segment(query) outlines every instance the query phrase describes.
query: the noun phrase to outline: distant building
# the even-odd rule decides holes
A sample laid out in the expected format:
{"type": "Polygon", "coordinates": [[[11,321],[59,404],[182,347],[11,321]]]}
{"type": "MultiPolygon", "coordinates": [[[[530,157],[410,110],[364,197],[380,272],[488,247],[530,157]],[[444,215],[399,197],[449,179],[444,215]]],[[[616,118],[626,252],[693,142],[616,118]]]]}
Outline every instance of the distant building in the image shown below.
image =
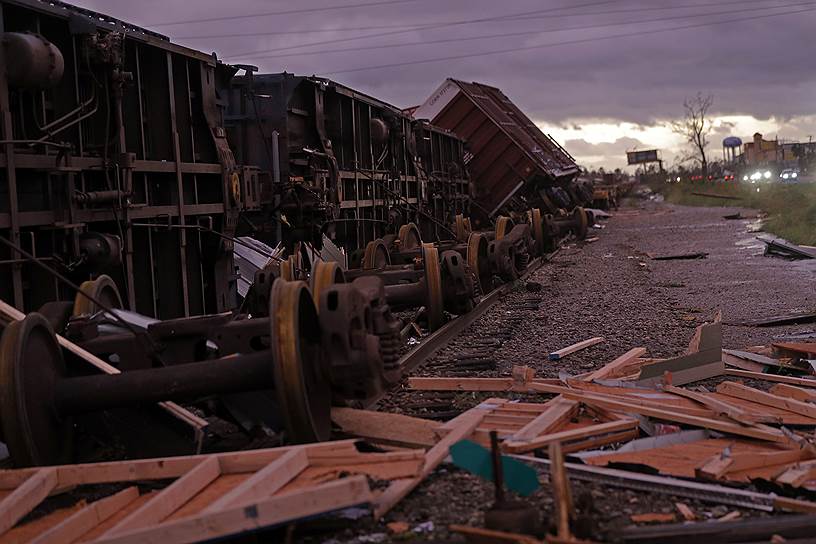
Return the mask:
{"type": "Polygon", "coordinates": [[[816,142],[782,142],[777,139],[773,140],[765,140],[759,132],[753,135],[753,141],[744,143],[743,148],[743,153],[740,158],[744,165],[753,166],[773,164],[783,166],[798,166],[803,159],[816,153],[816,142]]]}

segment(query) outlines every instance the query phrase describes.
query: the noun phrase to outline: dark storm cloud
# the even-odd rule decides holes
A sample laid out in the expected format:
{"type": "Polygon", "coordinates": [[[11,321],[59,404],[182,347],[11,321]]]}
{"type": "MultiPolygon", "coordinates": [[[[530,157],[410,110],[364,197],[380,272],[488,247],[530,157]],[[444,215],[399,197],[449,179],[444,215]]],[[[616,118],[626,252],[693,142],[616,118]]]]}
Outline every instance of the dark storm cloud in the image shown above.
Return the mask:
{"type": "MultiPolygon", "coordinates": [[[[402,4],[302,14],[259,17],[202,23],[151,27],[186,45],[212,52],[229,61],[257,64],[264,71],[330,74],[332,78],[402,107],[422,102],[446,76],[498,85],[534,119],[557,124],[569,119],[602,118],[647,124],[681,115],[683,99],[699,91],[715,94],[715,113],[752,115],[758,118],[802,116],[813,112],[816,57],[813,53],[816,11],[675,31],[659,29],[816,8],[802,0],[733,1],[693,0],[617,0],[593,6],[591,0],[560,1],[510,0],[419,0],[402,4]],[[393,25],[421,25],[504,16],[562,6],[586,5],[586,7],[511,20],[405,31],[393,25]],[[448,61],[343,73],[350,69],[424,59],[470,54],[479,56],[448,61]],[[530,49],[538,45],[654,30],[648,35],[530,49]],[[390,44],[423,42],[525,32],[521,35],[400,47],[382,47],[390,44]],[[596,25],[692,15],[718,13],[714,15],[601,28],[596,25]],[[387,33],[379,37],[292,49],[295,45],[387,33]],[[351,32],[336,31],[315,33],[305,31],[349,27],[364,28],[351,32]],[[197,39],[193,37],[235,33],[236,37],[197,39]],[[491,56],[490,51],[515,48],[516,52],[491,56]],[[377,45],[374,49],[338,52],[336,50],[377,45]],[[654,10],[661,7],[695,6],[684,10],[654,10]],[[649,11],[599,14],[606,11],[648,9],[649,11]],[[579,17],[559,17],[569,13],[586,13],[579,17]],[[315,55],[301,55],[308,50],[321,52],[315,55]]],[[[142,25],[196,19],[341,4],[340,0],[277,1],[155,0],[81,0],[76,3],[142,25]]]]}

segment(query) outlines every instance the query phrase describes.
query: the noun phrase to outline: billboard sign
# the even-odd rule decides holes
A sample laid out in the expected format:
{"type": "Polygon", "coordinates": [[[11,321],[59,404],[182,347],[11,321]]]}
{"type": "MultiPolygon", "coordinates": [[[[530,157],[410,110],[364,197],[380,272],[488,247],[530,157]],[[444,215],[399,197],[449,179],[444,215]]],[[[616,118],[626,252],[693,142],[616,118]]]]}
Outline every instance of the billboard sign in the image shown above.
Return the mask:
{"type": "Polygon", "coordinates": [[[654,149],[653,150],[633,151],[627,152],[627,157],[628,165],[632,165],[656,162],[659,162],[658,150],[654,149]]]}

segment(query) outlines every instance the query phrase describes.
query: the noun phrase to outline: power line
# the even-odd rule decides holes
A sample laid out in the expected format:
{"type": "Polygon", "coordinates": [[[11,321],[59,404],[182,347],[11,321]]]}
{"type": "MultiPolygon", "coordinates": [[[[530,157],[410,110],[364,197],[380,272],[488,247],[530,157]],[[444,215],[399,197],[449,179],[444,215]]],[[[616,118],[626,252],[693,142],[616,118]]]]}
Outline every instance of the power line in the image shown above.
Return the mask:
{"type": "Polygon", "coordinates": [[[327,40],[264,50],[238,53],[230,55],[224,58],[248,57],[250,55],[279,51],[289,50],[312,46],[348,42],[363,39],[409,33],[415,30],[423,30],[501,20],[512,17],[521,17],[555,11],[559,11],[606,4],[613,3],[621,0],[602,0],[593,2],[571,6],[541,9],[528,12],[505,15],[487,17],[451,22],[435,23],[417,26],[400,31],[390,31],[360,36],[327,40]]]}
{"type": "Polygon", "coordinates": [[[595,37],[536,45],[449,56],[387,64],[331,71],[323,73],[324,76],[400,67],[469,58],[542,49],[567,45],[571,45],[629,37],[634,37],[711,26],[744,21],[765,19],[780,16],[815,12],[816,8],[809,8],[800,10],[738,18],[729,19],[658,29],[595,37]]]}
{"type": "MultiPolygon", "coordinates": [[[[173,40],[194,40],[249,37],[260,37],[278,35],[337,32],[368,31],[385,28],[400,29],[413,29],[420,28],[425,25],[397,23],[398,24],[382,24],[353,27],[337,27],[314,29],[295,29],[255,32],[248,32],[202,35],[173,36],[173,40]]],[[[531,19],[552,18],[563,18],[640,12],[691,9],[699,7],[718,7],[726,5],[774,2],[779,0],[731,0],[723,2],[713,2],[690,4],[679,6],[657,6],[581,13],[555,14],[544,16],[511,16],[507,17],[501,16],[503,20],[524,22],[531,19]]],[[[450,21],[443,24],[454,24],[458,21],[450,21]]]]}
{"type": "Polygon", "coordinates": [[[239,19],[272,16],[298,14],[355,8],[366,7],[372,7],[416,2],[421,0],[382,0],[378,1],[365,3],[344,4],[321,7],[303,8],[279,11],[274,11],[249,14],[196,19],[148,24],[143,26],[151,27],[170,26],[175,25],[222,21],[235,20],[239,19]]]}
{"type": "MultiPolygon", "coordinates": [[[[428,45],[444,43],[455,43],[488,39],[546,34],[547,33],[583,30],[651,23],[710,16],[733,14],[733,9],[728,11],[710,12],[680,15],[640,20],[610,23],[600,23],[588,25],[551,29],[522,31],[466,37],[447,38],[392,44],[382,44],[339,49],[322,50],[299,53],[289,53],[270,55],[242,57],[249,59],[265,59],[298,56],[309,56],[313,55],[378,49],[428,45]]],[[[744,13],[802,6],[813,6],[816,2],[810,1],[739,10],[744,13]]]]}

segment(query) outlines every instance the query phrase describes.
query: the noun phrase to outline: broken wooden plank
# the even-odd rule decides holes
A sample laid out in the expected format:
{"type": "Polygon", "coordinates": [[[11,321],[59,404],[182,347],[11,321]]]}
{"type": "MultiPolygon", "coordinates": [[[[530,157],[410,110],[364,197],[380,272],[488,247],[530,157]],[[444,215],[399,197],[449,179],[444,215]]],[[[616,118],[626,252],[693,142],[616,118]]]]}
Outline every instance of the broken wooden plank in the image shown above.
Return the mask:
{"type": "Polygon", "coordinates": [[[471,434],[479,425],[483,419],[492,409],[492,405],[482,408],[478,406],[466,412],[457,418],[457,425],[453,428],[434,446],[427,452],[421,473],[418,477],[393,481],[386,490],[378,496],[375,504],[374,515],[375,519],[379,519],[423,481],[448,455],[450,446],[471,434]]]}
{"type": "Polygon", "coordinates": [[[217,458],[209,457],[167,487],[163,489],[147,502],[104,533],[101,538],[108,538],[140,528],[159,523],[192,498],[222,474],[217,458]]]}
{"type": "Polygon", "coordinates": [[[695,468],[695,477],[699,479],[710,479],[715,480],[719,479],[727,473],[734,463],[734,459],[732,457],[724,455],[724,451],[704,461],[701,465],[695,468]]]}
{"type": "Polygon", "coordinates": [[[637,347],[631,349],[604,366],[592,372],[582,379],[586,381],[592,381],[619,377],[618,372],[622,369],[629,370],[629,366],[640,357],[646,353],[646,349],[642,347],[637,347]]]}
{"type": "Polygon", "coordinates": [[[551,361],[559,360],[568,355],[578,351],[595,345],[604,341],[604,337],[595,337],[571,345],[550,353],[548,359],[551,361]]]}
{"type": "Polygon", "coordinates": [[[29,544],[48,544],[56,542],[65,543],[74,542],[89,531],[118,512],[139,497],[138,487],[132,486],[112,495],[93,502],[83,508],[37,536],[29,544]]]}
{"type": "Polygon", "coordinates": [[[726,395],[747,400],[761,404],[778,408],[793,412],[804,416],[816,418],[816,406],[790,398],[782,397],[756,389],[752,388],[736,382],[722,382],[717,387],[717,392],[726,395]]]}
{"type": "Polygon", "coordinates": [[[246,480],[226,493],[203,510],[203,513],[212,512],[233,506],[245,504],[261,500],[274,494],[296,477],[309,465],[310,461],[308,454],[303,449],[298,450],[291,450],[262,469],[256,472],[246,480]]]}
{"type": "Polygon", "coordinates": [[[783,473],[776,477],[774,481],[779,484],[798,487],[810,480],[816,479],[816,461],[812,460],[798,463],[784,471],[783,473]]]}
{"type": "Polygon", "coordinates": [[[333,407],[331,413],[332,421],[340,427],[345,434],[356,436],[374,442],[407,447],[422,447],[431,446],[436,443],[436,436],[435,429],[439,426],[437,422],[399,414],[341,407],[333,407]]]}
{"type": "Polygon", "coordinates": [[[671,373],[671,384],[680,385],[720,375],[724,372],[721,341],[722,333],[719,311],[715,316],[713,323],[707,323],[696,327],[695,333],[690,342],[686,354],[643,367],[640,373],[638,383],[644,385],[652,385],[662,382],[667,373],[671,373]]]}
{"type": "Polygon", "coordinates": [[[609,422],[577,428],[539,436],[531,440],[523,441],[507,441],[503,443],[502,449],[509,453],[524,453],[545,447],[555,442],[564,443],[569,443],[570,441],[579,440],[615,432],[632,430],[638,427],[638,420],[628,418],[609,422]]]}
{"type": "Polygon", "coordinates": [[[205,541],[281,524],[348,507],[371,503],[373,498],[365,476],[352,476],[299,491],[278,495],[247,505],[238,506],[217,512],[197,515],[134,530],[130,532],[98,539],[94,543],[121,544],[160,544],[170,542],[181,544],[205,541]]]}
{"type": "Polygon", "coordinates": [[[689,521],[696,521],[696,516],[692,509],[687,505],[681,502],[676,502],[675,506],[680,513],[684,520],[689,521]]]}
{"type": "Polygon", "coordinates": [[[568,397],[585,403],[620,412],[640,414],[659,419],[681,423],[699,427],[712,429],[727,433],[781,443],[790,443],[791,439],[780,430],[767,428],[748,427],[724,421],[689,415],[678,412],[609,399],[598,395],[579,394],[569,391],[561,394],[568,397]]]}
{"type": "Polygon", "coordinates": [[[562,452],[560,442],[555,441],[549,445],[548,454],[550,461],[550,482],[553,492],[553,496],[555,504],[557,535],[559,539],[572,539],[572,534],[570,528],[570,522],[574,515],[574,510],[570,485],[564,465],[564,456],[562,452]]]}
{"type": "Polygon", "coordinates": [[[723,374],[730,376],[762,380],[779,383],[783,383],[807,387],[812,387],[816,388],[816,379],[801,378],[764,373],[727,369],[723,374]]]}
{"type": "Polygon", "coordinates": [[[676,518],[674,513],[644,513],[642,514],[634,514],[630,516],[631,521],[635,523],[666,523],[675,521],[676,518]]]}
{"type": "Polygon", "coordinates": [[[557,397],[546,404],[547,408],[531,421],[511,436],[511,441],[523,441],[530,440],[542,434],[549,433],[571,419],[578,412],[580,405],[578,402],[561,397],[557,397]]]}
{"type": "Polygon", "coordinates": [[[416,390],[437,391],[474,391],[497,392],[529,392],[531,383],[543,383],[557,385],[561,383],[559,379],[537,379],[531,382],[525,383],[516,382],[513,378],[461,378],[409,377],[408,382],[409,387],[416,390]]]}
{"type": "Polygon", "coordinates": [[[468,526],[452,524],[447,527],[449,531],[470,537],[475,542],[487,542],[497,544],[503,543],[514,544],[544,544],[544,541],[539,540],[531,536],[517,533],[512,533],[468,526]]]}
{"type": "Polygon", "coordinates": [[[40,504],[57,486],[57,471],[53,468],[40,468],[26,479],[20,486],[0,500],[0,535],[6,532],[25,516],[40,504]]]}
{"type": "Polygon", "coordinates": [[[669,385],[664,385],[663,390],[695,401],[713,410],[720,415],[724,415],[740,423],[748,425],[754,424],[762,420],[768,419],[749,413],[738,407],[714,398],[703,393],[696,392],[669,385]]]}
{"type": "Polygon", "coordinates": [[[807,402],[816,403],[816,390],[811,390],[784,384],[777,384],[770,388],[769,392],[777,396],[791,398],[803,402],[807,402]]]}

